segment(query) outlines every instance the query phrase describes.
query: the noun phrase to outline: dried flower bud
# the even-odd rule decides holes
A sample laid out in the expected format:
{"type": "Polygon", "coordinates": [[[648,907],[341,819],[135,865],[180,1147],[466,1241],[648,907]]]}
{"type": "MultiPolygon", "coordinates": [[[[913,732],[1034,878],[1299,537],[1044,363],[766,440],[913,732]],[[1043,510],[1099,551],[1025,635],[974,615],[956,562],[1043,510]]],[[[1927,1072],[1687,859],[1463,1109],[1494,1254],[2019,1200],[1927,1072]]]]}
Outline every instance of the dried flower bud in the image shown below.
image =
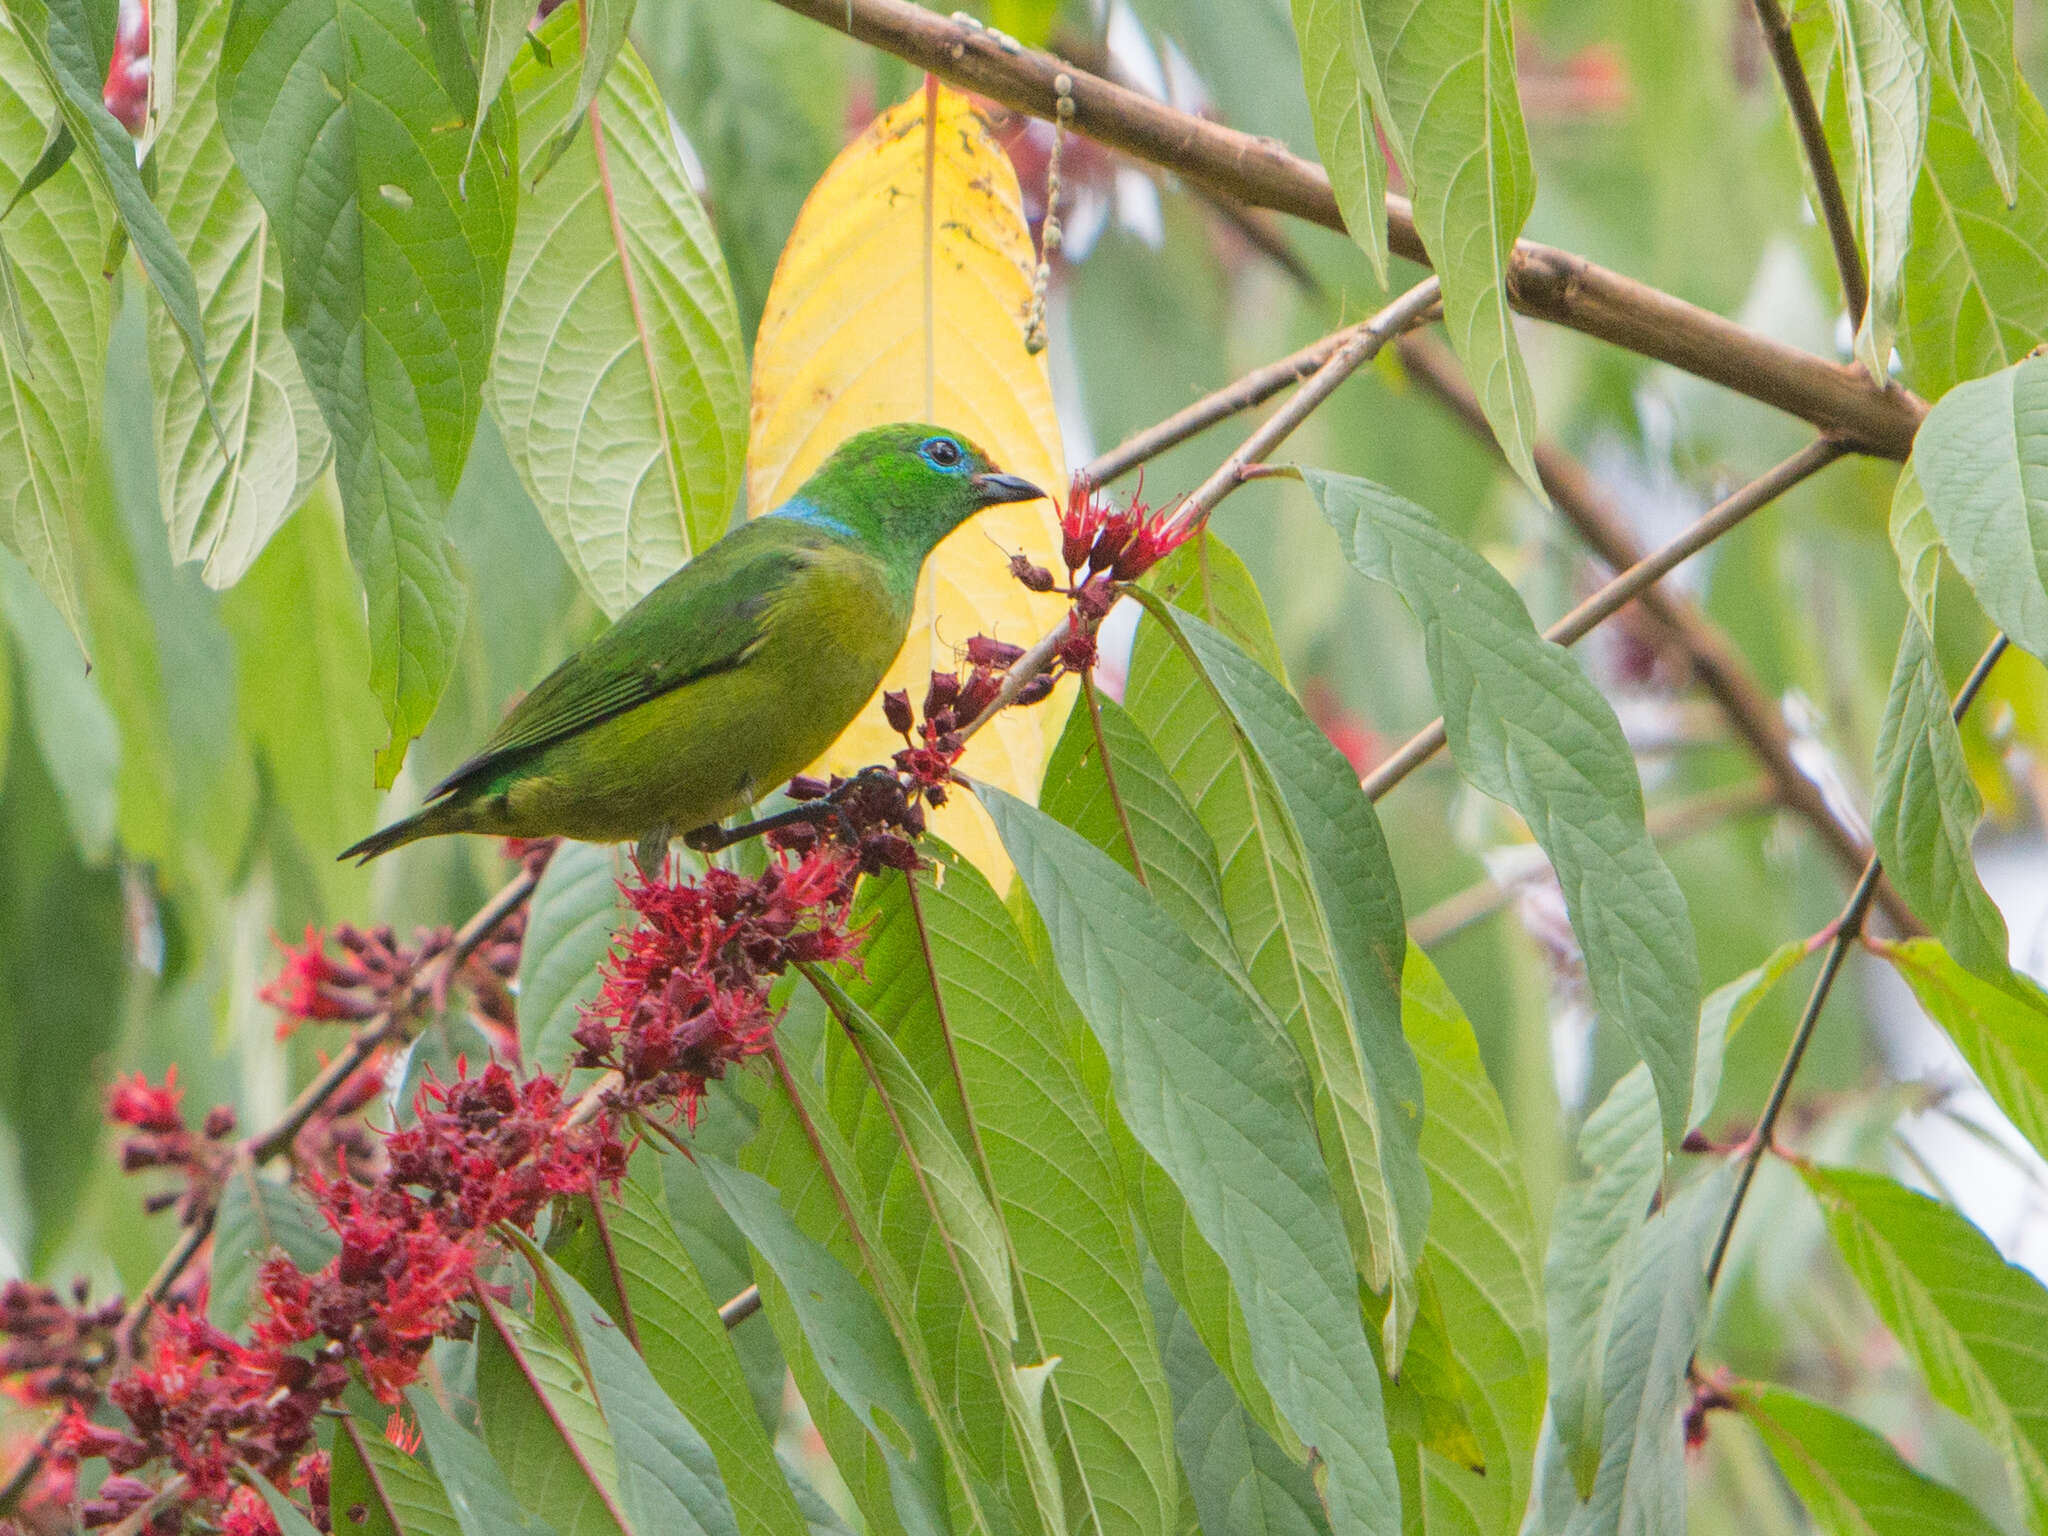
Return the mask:
{"type": "Polygon", "coordinates": [[[790,780],[785,791],[790,799],[801,803],[821,799],[831,792],[831,786],[826,780],[810,775],[798,775],[790,780]]]}
{"type": "Polygon", "coordinates": [[[977,666],[961,691],[956,713],[965,721],[973,721],[996,699],[1001,687],[1000,679],[986,668],[977,666]]]}
{"type": "Polygon", "coordinates": [[[1075,600],[1075,607],[1084,620],[1092,624],[1100,621],[1114,605],[1116,597],[1113,581],[1108,575],[1099,575],[1082,587],[1075,600]]]}
{"type": "Polygon", "coordinates": [[[209,1110],[203,1124],[203,1134],[210,1140],[221,1140],[234,1132],[237,1123],[236,1114],[231,1106],[217,1105],[209,1110]]]}
{"type": "Polygon", "coordinates": [[[1028,680],[1019,691],[1014,701],[1017,706],[1027,707],[1041,702],[1050,695],[1054,685],[1054,679],[1048,674],[1042,673],[1028,680]]]}
{"type": "Polygon", "coordinates": [[[928,719],[941,711],[953,708],[959,698],[961,685],[957,674],[934,671],[931,675],[929,686],[925,699],[923,712],[928,719]]]}
{"type": "Polygon", "coordinates": [[[1044,567],[1031,562],[1022,553],[1012,557],[1008,567],[1014,579],[1031,591],[1040,593],[1051,592],[1056,584],[1053,574],[1044,567]]]}
{"type": "Polygon", "coordinates": [[[889,690],[884,693],[882,700],[885,717],[891,729],[900,734],[908,735],[915,721],[907,690],[889,690]]]}
{"type": "Polygon", "coordinates": [[[1077,673],[1087,671],[1096,661],[1097,645],[1093,632],[1070,618],[1068,631],[1061,641],[1057,654],[1060,663],[1067,671],[1077,673]]]}
{"type": "Polygon", "coordinates": [[[965,648],[967,660],[974,666],[1006,670],[1023,655],[1023,647],[999,641],[984,635],[976,635],[969,638],[965,648]]]}

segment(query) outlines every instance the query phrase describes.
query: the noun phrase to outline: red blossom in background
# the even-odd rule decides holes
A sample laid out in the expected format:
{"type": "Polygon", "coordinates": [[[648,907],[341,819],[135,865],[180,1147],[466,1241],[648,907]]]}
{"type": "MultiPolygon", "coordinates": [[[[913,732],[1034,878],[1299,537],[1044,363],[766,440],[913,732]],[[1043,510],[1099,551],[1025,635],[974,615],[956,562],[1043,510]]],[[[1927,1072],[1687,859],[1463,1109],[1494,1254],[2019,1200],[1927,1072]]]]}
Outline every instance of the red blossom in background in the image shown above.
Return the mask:
{"type": "Polygon", "coordinates": [[[115,42],[103,88],[103,102],[109,112],[132,134],[140,134],[146,122],[151,77],[149,0],[125,0],[120,4],[115,42]]]}
{"type": "Polygon", "coordinates": [[[183,1174],[184,1188],[159,1192],[145,1199],[145,1209],[151,1213],[179,1204],[183,1221],[212,1208],[231,1152],[228,1140],[237,1125],[232,1109],[217,1105],[207,1113],[201,1132],[196,1135],[187,1127],[179,1105],[182,1095],[173,1066],[160,1086],[151,1084],[141,1073],[116,1081],[108,1096],[107,1113],[110,1122],[131,1127],[140,1133],[121,1142],[120,1155],[124,1172],[164,1167],[183,1174]]]}

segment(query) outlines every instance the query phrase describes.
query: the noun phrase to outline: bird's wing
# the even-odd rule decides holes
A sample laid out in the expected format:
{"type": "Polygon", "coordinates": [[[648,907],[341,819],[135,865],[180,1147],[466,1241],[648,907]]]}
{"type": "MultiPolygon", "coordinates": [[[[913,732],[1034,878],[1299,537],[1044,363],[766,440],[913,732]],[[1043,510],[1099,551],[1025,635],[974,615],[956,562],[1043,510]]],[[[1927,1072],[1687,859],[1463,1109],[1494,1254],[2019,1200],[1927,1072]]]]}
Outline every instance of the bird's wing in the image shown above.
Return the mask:
{"type": "Polygon", "coordinates": [[[782,520],[760,520],[743,526],[657,586],[609,630],[560,665],[520,701],[482,748],[435,787],[429,798],[439,798],[527,752],[561,740],[687,684],[741,665],[760,643],[768,613],[787,582],[801,570],[815,538],[805,531],[769,526],[782,520]]]}

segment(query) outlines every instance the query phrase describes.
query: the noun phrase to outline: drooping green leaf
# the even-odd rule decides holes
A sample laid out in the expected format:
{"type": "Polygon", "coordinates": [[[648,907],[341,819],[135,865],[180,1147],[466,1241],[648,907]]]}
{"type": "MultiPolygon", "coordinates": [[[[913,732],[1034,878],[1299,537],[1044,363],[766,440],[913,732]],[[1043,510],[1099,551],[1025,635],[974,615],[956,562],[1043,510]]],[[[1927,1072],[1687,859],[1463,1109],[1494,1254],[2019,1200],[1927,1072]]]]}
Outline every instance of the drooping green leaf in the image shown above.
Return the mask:
{"type": "Polygon", "coordinates": [[[805,1521],[755,1409],[729,1333],[666,1212],[662,1159],[645,1150],[635,1159],[618,1201],[604,1200],[601,1225],[590,1217],[558,1258],[622,1325],[669,1399],[686,1414],[711,1447],[729,1491],[742,1536],[805,1536],[805,1521]]]}
{"type": "Polygon", "coordinates": [[[1260,1050],[1248,1003],[1134,879],[1081,837],[998,789],[977,789],[1048,931],[1059,970],[1109,1060],[1119,1107],[1133,1134],[1178,1186],[1201,1233],[1226,1264],[1243,1307],[1258,1372],[1279,1411],[1305,1443],[1317,1447],[1334,1527],[1378,1532],[1399,1530],[1399,1489],[1387,1444],[1377,1376],[1361,1326],[1350,1254],[1312,1129],[1282,1065],[1260,1050]]]}
{"type": "MultiPolygon", "coordinates": [[[[111,294],[98,264],[113,225],[112,212],[76,165],[67,165],[10,212],[6,225],[12,323],[0,327],[0,365],[7,391],[0,399],[0,461],[16,467],[0,484],[0,544],[20,558],[83,646],[84,619],[68,511],[82,500],[93,467],[104,380],[102,369],[111,323],[111,294]]],[[[19,31],[20,17],[0,28],[0,175],[13,182],[26,176],[40,156],[56,98],[19,31]]]]}
{"type": "Polygon", "coordinates": [[[1421,1126],[1420,1150],[1434,1193],[1425,1257],[1453,1367],[1465,1390],[1463,1405],[1482,1465],[1476,1470],[1432,1448],[1422,1450],[1424,1498],[1429,1530],[1452,1529],[1488,1536],[1515,1531],[1528,1499],[1530,1468],[1545,1399],[1544,1308],[1539,1239],[1506,1115],[1485,1072],[1470,1022],[1424,953],[1410,945],[1403,977],[1402,1022],[1420,1068],[1428,1113],[1421,1126]]]}
{"type": "Polygon", "coordinates": [[[2016,197],[2019,179],[2016,166],[2022,157],[2018,98],[2025,92],[2014,55],[2014,18],[2011,0],[1923,0],[1923,32],[1942,79],[1961,108],[1962,116],[2008,204],[2016,197]]]}
{"type": "Polygon", "coordinates": [[[1601,1321],[1618,1280],[1618,1273],[1645,1221],[1662,1172],[1658,1106],[1645,1068],[1638,1067],[1623,1077],[1586,1121],[1579,1138],[1579,1159],[1587,1172],[1560,1193],[1544,1271],[1549,1343],[1549,1389],[1545,1439],[1553,1442],[1580,1497],[1590,1494],[1599,1463],[1602,1423],[1601,1321]]]}
{"type": "Polygon", "coordinates": [[[1956,385],[2017,361],[2048,333],[2048,117],[2029,88],[2019,86],[2012,205],[1972,140],[1968,118],[1949,85],[1938,78],[1932,92],[1925,158],[1913,205],[1911,239],[1906,254],[1898,341],[1908,381],[1927,398],[1937,398],[1956,385]]]}
{"type": "Polygon", "coordinates": [[[1684,1536],[1687,1485],[1683,1415],[1693,1393],[1688,1370],[1706,1325],[1708,1292],[1705,1270],[1713,1239],[1734,1187],[1734,1166],[1726,1163],[1676,1196],[1643,1226],[1616,1281],[1599,1337],[1601,1390],[1604,1400],[1598,1469],[1590,1492],[1566,1528],[1573,1536],[1626,1532],[1652,1536],[1684,1536]]]}
{"type": "Polygon", "coordinates": [[[549,152],[537,167],[527,173],[531,186],[561,163],[572,143],[587,126],[585,119],[625,46],[636,6],[629,0],[577,0],[581,41],[581,63],[575,96],[567,111],[560,116],[549,145],[549,152]]]}
{"type": "MultiPolygon", "coordinates": [[[[698,203],[662,101],[636,51],[627,46],[596,97],[588,126],[558,166],[536,186],[524,184],[488,396],[517,468],[572,569],[600,606],[614,618],[724,531],[733,511],[746,437],[747,373],[730,284],[708,221],[698,203]]],[[[579,84],[578,11],[564,6],[540,34],[551,63],[526,52],[511,73],[520,116],[525,184],[548,154],[548,136],[579,84]]]]}
{"type": "Polygon", "coordinates": [[[1990,617],[2014,642],[2038,657],[2048,657],[2048,357],[2029,357],[1994,374],[1956,386],[1934,405],[1915,439],[1912,463],[1940,541],[1990,617]]]}
{"type": "Polygon", "coordinates": [[[1930,1017],[1944,1030],[2013,1126],[2038,1149],[2048,1149],[2048,997],[2027,977],[2009,973],[2002,982],[1993,982],[1966,969],[1935,939],[1909,939],[1880,943],[1879,951],[1908,983],[1930,1017]]]}
{"type": "Polygon", "coordinates": [[[948,1536],[946,1478],[938,1435],[920,1400],[910,1367],[879,1303],[825,1248],[801,1231],[764,1181],[709,1157],[697,1163],[721,1204],[777,1279],[817,1364],[838,1399],[856,1416],[887,1467],[896,1516],[913,1536],[948,1536]]]}
{"type": "Polygon", "coordinates": [[[1957,1491],[1912,1468],[1884,1438],[1860,1422],[1780,1385],[1744,1386],[1734,1394],[1743,1414],[1756,1428],[1819,1529],[1830,1536],[1991,1536],[1998,1528],[1957,1491]]]}
{"type": "Polygon", "coordinates": [[[1327,1536],[1329,1525],[1310,1473],[1293,1461],[1244,1409],[1155,1265],[1146,1270],[1146,1290],[1152,1304],[1174,1402],[1174,1441],[1187,1477],[1201,1531],[1215,1533],[1245,1531],[1277,1536],[1327,1536]]]}
{"type": "Polygon", "coordinates": [[[1205,528],[1156,566],[1143,580],[1146,588],[1180,609],[1193,613],[1226,635],[1270,673],[1285,682],[1287,673],[1262,595],[1246,564],[1221,537],[1205,528]]]}
{"type": "Polygon", "coordinates": [[[1385,98],[1365,26],[1364,10],[1360,0],[1293,0],[1292,11],[1318,149],[1349,232],[1367,255],[1382,286],[1387,283],[1386,171],[1375,130],[1375,111],[1385,114],[1385,98]]]}
{"type": "Polygon", "coordinates": [[[283,266],[286,329],[332,434],[352,558],[366,588],[374,686],[391,734],[377,764],[382,785],[395,778],[409,741],[427,722],[452,666],[465,600],[439,526],[473,438],[512,238],[514,135],[509,112],[496,108],[486,120],[483,147],[464,172],[467,143],[462,110],[448,94],[424,29],[405,0],[245,0],[232,13],[219,64],[220,123],[240,168],[268,211],[283,266]]]}
{"type": "Polygon", "coordinates": [[[213,85],[231,0],[180,0],[176,89],[153,147],[158,199],[173,238],[191,259],[208,353],[218,364],[209,392],[221,432],[208,421],[208,389],[191,365],[179,326],[161,301],[150,306],[149,371],[153,386],[156,471],[173,559],[201,561],[205,582],[220,589],[235,585],[263,551],[272,534],[314,486],[331,453],[331,439],[285,331],[283,282],[268,216],[236,166],[221,131],[213,85]]]}
{"type": "Polygon", "coordinates": [[[483,1442],[448,1415],[425,1387],[416,1386],[408,1390],[407,1401],[420,1432],[424,1448],[464,1536],[502,1536],[505,1532],[522,1531],[531,1536],[553,1536],[553,1528],[536,1513],[523,1507],[511,1492],[510,1482],[483,1442]]]}
{"type": "Polygon", "coordinates": [[[465,1536],[447,1494],[432,1470],[388,1441],[381,1432],[350,1414],[337,1427],[332,1444],[329,1505],[334,1528],[354,1536],[465,1536]]]}
{"type": "Polygon", "coordinates": [[[2004,1460],[2023,1507],[2037,1524],[2048,1511],[2048,1361],[2038,1344],[2048,1333],[2048,1292],[2030,1274],[2005,1262],[1986,1236],[1952,1208],[1880,1175],[1843,1168],[1801,1167],[1800,1171],[1820,1203],[1837,1248],[1879,1315],[1920,1370],[1934,1399],[1976,1424],[2004,1460]]]}
{"type": "MultiPolygon", "coordinates": [[[[1222,634],[1191,615],[1180,618],[1147,593],[1147,609],[1226,720],[1243,794],[1256,817],[1247,841],[1264,844],[1272,903],[1282,921],[1236,934],[1258,976],[1266,945],[1284,940],[1288,968],[1297,974],[1314,966],[1318,946],[1337,984],[1322,993],[1326,1008],[1300,982],[1292,992],[1263,985],[1264,994],[1289,1011],[1298,1043],[1317,1066],[1318,1118],[1327,1111],[1345,1150],[1345,1161],[1333,1167],[1333,1181],[1353,1191],[1371,1239],[1360,1266],[1375,1289],[1394,1288],[1385,1334],[1389,1363],[1396,1369],[1416,1303],[1413,1278],[1429,1210],[1429,1188],[1416,1144],[1423,1111],[1420,1075],[1401,1031],[1400,979],[1406,942],[1399,889],[1380,825],[1346,761],[1279,682],[1222,634]],[[1292,913],[1277,880],[1298,868],[1309,885],[1292,913]]],[[[1155,658],[1145,680],[1148,703],[1175,671],[1155,658]]],[[[1182,718],[1200,708],[1192,700],[1172,712],[1182,718]]]]}
{"type": "Polygon", "coordinates": [[[1852,216],[1867,271],[1870,298],[1855,338],[1856,354],[1876,380],[1887,379],[1911,222],[1912,201],[1925,140],[1932,69],[1917,20],[1907,9],[1912,0],[1830,0],[1835,23],[1840,69],[1854,162],[1850,192],[1852,216]]]}
{"type": "Polygon", "coordinates": [[[515,57],[527,42],[538,10],[538,0],[480,0],[476,7],[478,110],[473,123],[467,155],[473,158],[481,142],[487,112],[498,100],[509,78],[515,57]]]}
{"type": "Polygon", "coordinates": [[[279,1251],[304,1273],[318,1273],[339,1249],[338,1240],[315,1206],[295,1185],[269,1179],[240,1157],[229,1168],[215,1214],[207,1311],[208,1321],[225,1332],[239,1332],[251,1315],[261,1265],[279,1251]]]}
{"type": "Polygon", "coordinates": [[[1417,230],[1443,285],[1445,328],[1508,462],[1539,501],[1545,497],[1532,458],[1537,426],[1532,392],[1514,327],[1505,285],[1513,246],[1533,205],[1536,182],[1518,93],[1511,13],[1506,0],[1362,0],[1367,34],[1386,93],[1391,136],[1408,174],[1417,230]]]}
{"type": "Polygon", "coordinates": [[[598,967],[611,948],[613,935],[633,917],[618,888],[623,864],[614,846],[565,842],[551,858],[534,895],[520,957],[518,1008],[522,1058],[546,1070],[558,1070],[576,1051],[571,1036],[578,1023],[582,1007],[595,999],[599,984],[598,967]]]}
{"type": "Polygon", "coordinates": [[[863,972],[845,983],[926,1079],[954,1132],[985,1166],[1020,1277],[1019,1312],[1027,1357],[1059,1359],[1047,1389],[1046,1410],[1072,1454],[1062,1467],[1072,1525],[1114,1536],[1146,1536],[1167,1530],[1173,1517],[1172,1420],[1113,1155],[1075,1068],[1059,1048],[1059,1032],[1010,915],[978,869],[939,848],[936,869],[919,873],[915,894],[895,876],[865,884],[861,900],[863,972]]]}
{"type": "Polygon", "coordinates": [[[1558,876],[1599,1014],[1627,1034],[1649,1066],[1669,1144],[1683,1136],[1690,1104],[1700,1001],[1698,964],[1687,903],[1646,831],[1641,790],[1631,751],[1611,706],[1566,651],[1538,636],[1519,595],[1484,559],[1447,534],[1421,507],[1365,480],[1305,470],[1304,478],[1358,571],[1396,590],[1423,628],[1428,667],[1458,768],[1475,787],[1513,807],[1529,826],[1558,876]]]}
{"type": "MultiPolygon", "coordinates": [[[[203,390],[212,378],[194,274],[185,253],[150,194],[137,163],[135,141],[108,110],[102,98],[109,50],[95,36],[96,23],[103,25],[107,12],[89,0],[34,0],[17,11],[18,26],[55,94],[55,107],[83,152],[72,157],[116,212],[125,235],[174,324],[203,390]],[[42,32],[38,35],[37,13],[42,13],[42,32]]],[[[210,421],[219,430],[218,416],[210,421]]]]}

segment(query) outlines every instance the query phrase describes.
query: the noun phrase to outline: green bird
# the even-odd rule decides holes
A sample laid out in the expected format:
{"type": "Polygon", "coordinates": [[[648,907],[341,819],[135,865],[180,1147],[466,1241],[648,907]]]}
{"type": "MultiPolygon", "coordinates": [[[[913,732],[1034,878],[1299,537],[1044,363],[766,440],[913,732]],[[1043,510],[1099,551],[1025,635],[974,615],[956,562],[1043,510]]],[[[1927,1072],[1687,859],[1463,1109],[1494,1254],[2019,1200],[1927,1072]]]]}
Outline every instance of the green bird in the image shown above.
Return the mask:
{"type": "Polygon", "coordinates": [[[1023,478],[999,472],[965,437],[928,424],[902,423],[867,430],[845,441],[787,502],[739,527],[657,586],[599,637],[566,660],[524,697],[483,747],[431,791],[426,807],[349,847],[340,857],[366,860],[420,838],[458,832],[637,843],[649,867],[674,835],[712,826],[799,772],[835,740],[875,691],[905,641],[922,566],[939,542],[982,508],[1045,494],[1023,478]]]}

